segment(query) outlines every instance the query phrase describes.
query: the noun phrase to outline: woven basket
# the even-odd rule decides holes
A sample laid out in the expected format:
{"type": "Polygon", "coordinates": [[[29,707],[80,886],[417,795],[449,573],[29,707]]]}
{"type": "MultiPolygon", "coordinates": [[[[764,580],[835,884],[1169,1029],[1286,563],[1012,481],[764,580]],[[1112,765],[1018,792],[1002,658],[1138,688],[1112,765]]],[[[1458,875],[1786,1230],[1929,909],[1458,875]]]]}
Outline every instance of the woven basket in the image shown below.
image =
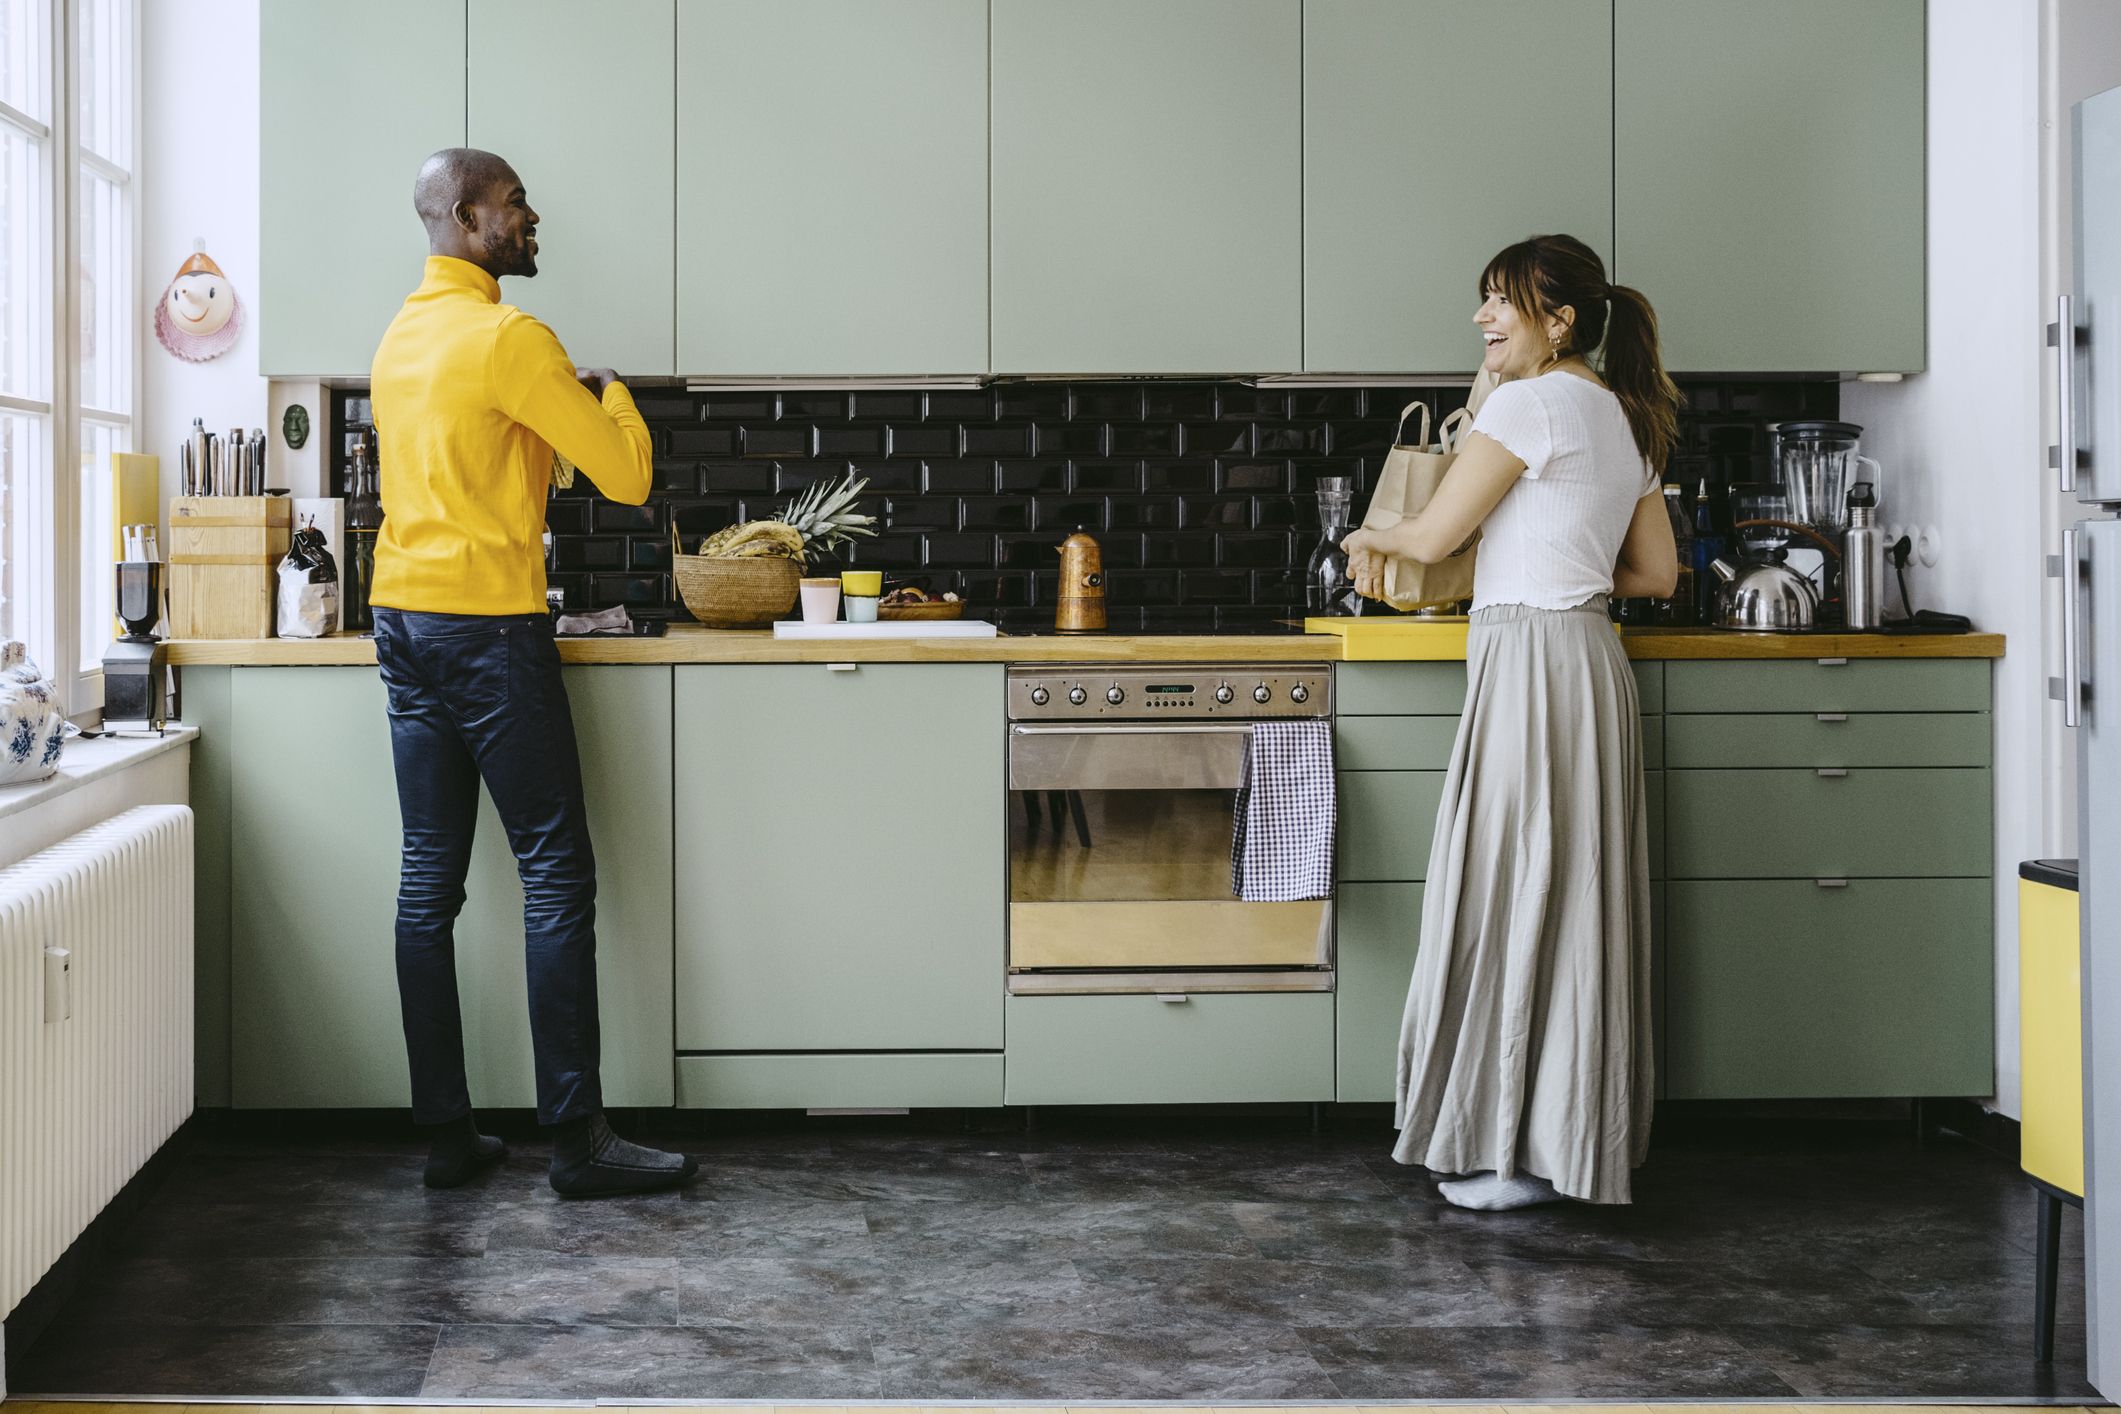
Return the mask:
{"type": "Polygon", "coordinates": [[[796,561],[782,557],[708,558],[695,555],[674,555],[673,561],[678,592],[685,606],[702,625],[715,628],[766,627],[792,610],[798,598],[801,569],[796,561]]]}

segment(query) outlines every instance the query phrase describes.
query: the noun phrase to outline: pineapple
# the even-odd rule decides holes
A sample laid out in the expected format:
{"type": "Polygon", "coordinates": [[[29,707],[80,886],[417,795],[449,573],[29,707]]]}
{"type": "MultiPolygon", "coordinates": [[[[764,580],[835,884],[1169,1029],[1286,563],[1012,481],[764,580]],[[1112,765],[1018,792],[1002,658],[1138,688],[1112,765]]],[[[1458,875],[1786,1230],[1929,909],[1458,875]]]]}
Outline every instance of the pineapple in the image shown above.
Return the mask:
{"type": "Polygon", "coordinates": [[[859,513],[853,509],[853,501],[866,487],[866,480],[850,473],[838,483],[816,482],[806,489],[782,512],[781,520],[792,526],[803,539],[806,555],[811,548],[829,552],[857,537],[874,537],[874,516],[859,513]]]}
{"type": "Polygon", "coordinates": [[[851,505],[868,483],[850,473],[838,483],[816,482],[789,504],[777,518],[739,523],[704,539],[698,554],[711,558],[785,557],[803,563],[813,550],[827,552],[855,537],[873,536],[874,517],[856,512],[851,505]]]}

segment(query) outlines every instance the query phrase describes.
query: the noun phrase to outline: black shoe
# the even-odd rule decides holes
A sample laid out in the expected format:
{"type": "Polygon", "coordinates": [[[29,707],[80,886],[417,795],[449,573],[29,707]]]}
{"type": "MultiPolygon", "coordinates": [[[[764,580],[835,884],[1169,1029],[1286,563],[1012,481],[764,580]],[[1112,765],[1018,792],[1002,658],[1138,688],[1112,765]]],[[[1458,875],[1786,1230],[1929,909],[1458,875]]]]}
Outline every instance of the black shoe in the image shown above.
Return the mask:
{"type": "Polygon", "coordinates": [[[500,1138],[479,1134],[473,1116],[467,1115],[439,1125],[423,1126],[431,1134],[431,1151],[424,1170],[423,1181],[428,1188],[452,1188],[462,1185],[482,1170],[498,1162],[506,1153],[506,1145],[500,1138]]]}
{"type": "Polygon", "coordinates": [[[589,1198],[649,1192],[678,1186],[698,1173],[697,1161],[686,1155],[645,1148],[619,1138],[612,1131],[602,1111],[582,1119],[563,1123],[558,1129],[549,1176],[551,1187],[564,1198],[589,1198]]]}

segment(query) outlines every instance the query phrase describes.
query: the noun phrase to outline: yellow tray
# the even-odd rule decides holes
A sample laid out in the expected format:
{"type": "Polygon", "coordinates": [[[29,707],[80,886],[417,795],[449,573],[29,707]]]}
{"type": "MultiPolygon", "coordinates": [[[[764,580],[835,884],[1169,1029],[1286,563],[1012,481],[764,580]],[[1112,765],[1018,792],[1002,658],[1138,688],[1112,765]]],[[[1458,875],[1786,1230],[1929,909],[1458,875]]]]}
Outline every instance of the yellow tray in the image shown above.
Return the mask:
{"type": "Polygon", "coordinates": [[[1464,616],[1439,616],[1423,618],[1381,618],[1309,617],[1304,620],[1305,632],[1332,634],[1343,638],[1342,661],[1440,661],[1465,659],[1468,621],[1464,616]]]}

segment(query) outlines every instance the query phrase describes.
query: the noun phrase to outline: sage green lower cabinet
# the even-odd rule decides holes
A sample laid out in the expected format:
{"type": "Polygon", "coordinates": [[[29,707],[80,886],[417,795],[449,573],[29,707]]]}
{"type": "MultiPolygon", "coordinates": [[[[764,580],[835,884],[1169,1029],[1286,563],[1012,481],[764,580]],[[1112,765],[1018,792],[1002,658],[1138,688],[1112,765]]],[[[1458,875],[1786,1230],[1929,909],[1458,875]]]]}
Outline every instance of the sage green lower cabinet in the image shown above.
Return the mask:
{"type": "MultiPolygon", "coordinates": [[[[395,898],[402,836],[382,684],[373,667],[234,668],[231,681],[230,887],[232,1098],[238,1108],[403,1107],[410,1099],[394,963],[395,898]]],[[[598,876],[598,963],[605,1099],[615,1106],[671,1105],[670,668],[598,664],[564,669],[576,724],[598,876]]],[[[528,1107],[536,1103],[524,973],[521,893],[509,844],[483,791],[474,852],[456,937],[468,1077],[476,1106],[528,1107]]]]}
{"type": "Polygon", "coordinates": [[[1668,1094],[1675,1099],[1987,1095],[1993,1087],[1992,885],[1985,879],[1850,879],[1844,887],[1822,887],[1811,880],[1691,881],[1669,883],[1667,1051],[1668,1094]]]}
{"type": "Polygon", "coordinates": [[[1003,1057],[999,1052],[942,1054],[903,1053],[875,1054],[686,1055],[678,1057],[676,1103],[682,1109],[735,1109],[993,1108],[1003,1105],[1003,1057]]]}
{"type": "Polygon", "coordinates": [[[195,1103],[202,1108],[227,1108],[230,1103],[230,866],[232,778],[236,756],[232,726],[231,680],[236,668],[187,666],[179,677],[178,711],[184,724],[201,730],[190,749],[190,801],[194,814],[194,1019],[195,1103]]]}
{"type": "Polygon", "coordinates": [[[1457,716],[1462,712],[1466,694],[1466,671],[1464,661],[1365,662],[1337,664],[1334,669],[1334,710],[1337,718],[1372,716],[1457,716]]]}
{"type": "Polygon", "coordinates": [[[1664,695],[1667,713],[1986,712],[1991,711],[1991,668],[1988,661],[1940,659],[1906,660],[1853,659],[1849,660],[1711,660],[1665,663],[1664,695]]]}
{"type": "Polygon", "coordinates": [[[1000,664],[865,664],[858,667],[810,664],[686,665],[675,669],[677,1049],[712,1053],[1000,1050],[1007,922],[1004,669],[1000,664]]]}
{"type": "Polygon", "coordinates": [[[1675,879],[1898,877],[1988,877],[1992,869],[1992,775],[1985,769],[1814,768],[1667,771],[1668,802],[1674,826],[1668,841],[1668,874],[1675,879]]]}
{"type": "Polygon", "coordinates": [[[1010,996],[1004,1091],[1010,1105],[1328,1101],[1334,1098],[1334,996],[1328,993],[1198,993],[1170,1002],[1153,995],[1010,996]]]}
{"type": "Polygon", "coordinates": [[[1985,712],[1877,713],[1674,715],[1666,728],[1667,763],[1676,769],[1711,769],[1742,760],[1749,767],[1819,768],[1848,767],[1931,767],[1986,766],[1991,762],[1991,716],[1985,712]]]}
{"type": "Polygon", "coordinates": [[[1443,771],[1344,771],[1339,774],[1338,876],[1341,881],[1399,881],[1424,879],[1445,777],[1443,771]]]}
{"type": "Polygon", "coordinates": [[[1341,886],[1337,896],[1336,1098],[1343,1103],[1395,1100],[1398,1041],[1420,933],[1424,887],[1417,883],[1352,883],[1341,886]]]}

